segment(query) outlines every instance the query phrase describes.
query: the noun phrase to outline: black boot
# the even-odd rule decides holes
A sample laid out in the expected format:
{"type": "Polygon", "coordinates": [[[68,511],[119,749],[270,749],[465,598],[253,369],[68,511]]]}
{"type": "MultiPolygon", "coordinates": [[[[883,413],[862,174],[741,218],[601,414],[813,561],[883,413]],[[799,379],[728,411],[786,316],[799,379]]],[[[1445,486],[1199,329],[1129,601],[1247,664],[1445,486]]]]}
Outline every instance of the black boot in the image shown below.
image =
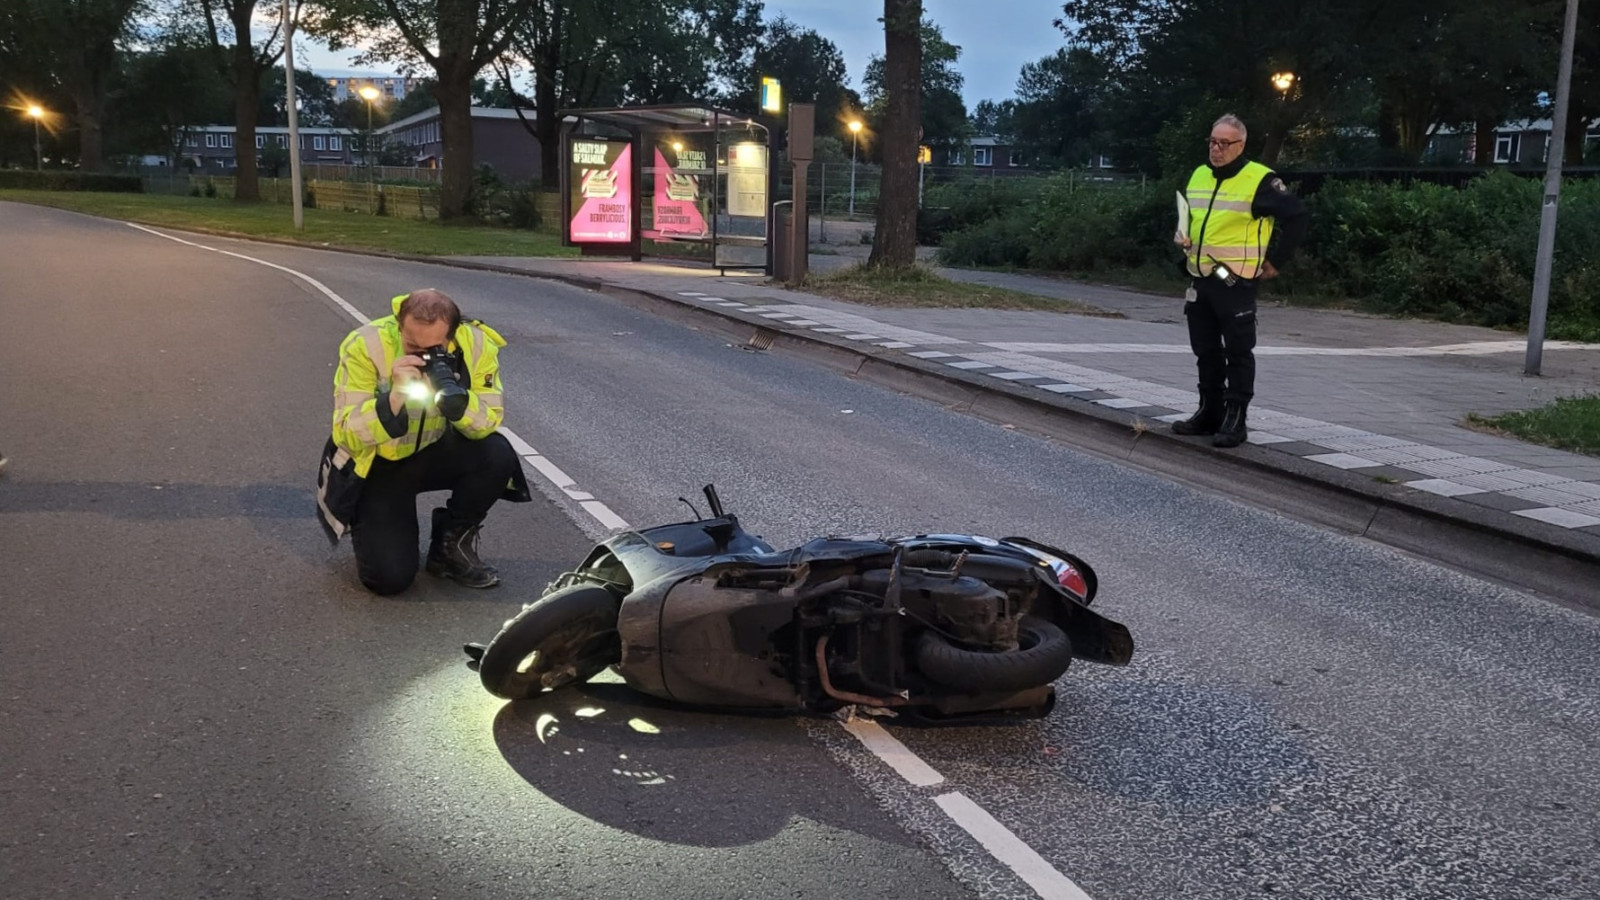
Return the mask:
{"type": "Polygon", "coordinates": [[[455,580],[464,586],[475,588],[493,587],[499,583],[498,570],[483,563],[476,553],[480,526],[452,519],[445,508],[433,509],[432,531],[425,569],[429,574],[455,580]]]}
{"type": "Polygon", "coordinates": [[[1222,421],[1213,440],[1213,446],[1224,448],[1237,447],[1246,440],[1248,433],[1246,425],[1248,401],[1228,401],[1225,405],[1222,421]]]}
{"type": "Polygon", "coordinates": [[[1175,434],[1188,436],[1199,435],[1212,435],[1216,433],[1224,418],[1224,405],[1220,395],[1201,393],[1199,409],[1189,419],[1173,422],[1171,431],[1175,434]]]}

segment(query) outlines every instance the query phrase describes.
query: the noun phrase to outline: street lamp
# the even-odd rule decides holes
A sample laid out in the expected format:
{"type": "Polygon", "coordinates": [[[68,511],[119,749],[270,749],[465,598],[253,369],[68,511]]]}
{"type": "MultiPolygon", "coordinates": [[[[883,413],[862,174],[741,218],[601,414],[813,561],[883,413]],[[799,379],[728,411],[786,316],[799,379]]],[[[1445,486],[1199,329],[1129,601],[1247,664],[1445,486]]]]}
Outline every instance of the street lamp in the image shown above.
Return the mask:
{"type": "Polygon", "coordinates": [[[365,100],[367,108],[367,128],[363,146],[363,157],[368,167],[369,181],[369,202],[372,202],[372,195],[375,189],[375,180],[372,156],[373,129],[372,124],[372,103],[379,95],[379,91],[369,84],[360,88],[358,93],[365,100]]]}
{"type": "Polygon", "coordinates": [[[31,104],[27,109],[27,114],[34,120],[36,165],[36,171],[42,171],[42,155],[39,129],[41,120],[45,114],[43,108],[36,104],[31,104]]]}
{"type": "Polygon", "coordinates": [[[1287,94],[1294,84],[1296,80],[1296,74],[1286,71],[1284,72],[1276,72],[1271,77],[1271,82],[1273,86],[1280,94],[1282,98],[1286,99],[1287,94]]]}
{"type": "Polygon", "coordinates": [[[856,185],[857,150],[858,137],[863,126],[859,120],[853,120],[848,123],[848,127],[852,134],[852,155],[851,182],[849,206],[849,213],[853,218],[854,212],[856,185]]]}
{"type": "Polygon", "coordinates": [[[368,162],[370,169],[371,145],[373,132],[372,119],[372,103],[379,95],[379,91],[370,84],[359,89],[358,93],[366,101],[367,111],[367,133],[363,149],[364,155],[368,162]]]}

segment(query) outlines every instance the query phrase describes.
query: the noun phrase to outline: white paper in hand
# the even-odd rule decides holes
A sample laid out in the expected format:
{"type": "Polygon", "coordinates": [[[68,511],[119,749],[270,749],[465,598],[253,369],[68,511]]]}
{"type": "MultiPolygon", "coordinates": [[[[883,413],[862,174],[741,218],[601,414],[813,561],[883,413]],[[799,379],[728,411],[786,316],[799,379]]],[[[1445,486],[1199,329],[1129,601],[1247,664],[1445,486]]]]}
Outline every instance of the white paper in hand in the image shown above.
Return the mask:
{"type": "Polygon", "coordinates": [[[1176,192],[1176,201],[1177,223],[1174,235],[1181,236],[1186,236],[1189,229],[1190,208],[1184,193],[1180,190],[1176,192]]]}

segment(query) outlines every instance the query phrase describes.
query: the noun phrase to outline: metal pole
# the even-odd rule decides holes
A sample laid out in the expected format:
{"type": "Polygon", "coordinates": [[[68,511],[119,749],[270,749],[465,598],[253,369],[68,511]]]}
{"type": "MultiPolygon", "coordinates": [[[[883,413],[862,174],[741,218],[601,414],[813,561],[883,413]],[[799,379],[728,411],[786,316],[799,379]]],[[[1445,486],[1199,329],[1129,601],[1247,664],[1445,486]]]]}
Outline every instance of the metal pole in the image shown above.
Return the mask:
{"type": "Polygon", "coordinates": [[[1547,168],[1536,258],[1524,374],[1537,375],[1541,373],[1542,357],[1560,189],[1570,83],[1578,12],[1578,0],[1568,0],[1561,51],[1550,150],[1547,156],[1547,168]]]}
{"type": "Polygon", "coordinates": [[[820,167],[820,191],[819,214],[819,243],[826,244],[826,179],[827,163],[822,163],[820,167]]]}
{"type": "Polygon", "coordinates": [[[369,177],[369,210],[376,215],[375,186],[375,180],[371,154],[371,145],[373,137],[372,124],[372,102],[371,98],[366,98],[367,106],[367,133],[364,140],[363,155],[368,167],[369,177]]]}
{"type": "Polygon", "coordinates": [[[918,208],[921,209],[923,205],[924,184],[926,164],[919,162],[918,202],[918,208]]]}
{"type": "Polygon", "coordinates": [[[286,77],[286,102],[290,156],[293,220],[295,231],[303,231],[303,194],[295,80],[293,42],[294,23],[290,15],[289,0],[282,0],[282,20],[284,28],[284,61],[286,77]]]}
{"type": "Polygon", "coordinates": [[[852,155],[851,178],[849,209],[849,215],[853,218],[855,214],[856,169],[858,132],[852,132],[852,155]]]}
{"type": "Polygon", "coordinates": [[[42,172],[42,152],[40,140],[39,123],[40,119],[39,116],[33,116],[34,122],[35,137],[36,167],[36,172],[42,172]]]}

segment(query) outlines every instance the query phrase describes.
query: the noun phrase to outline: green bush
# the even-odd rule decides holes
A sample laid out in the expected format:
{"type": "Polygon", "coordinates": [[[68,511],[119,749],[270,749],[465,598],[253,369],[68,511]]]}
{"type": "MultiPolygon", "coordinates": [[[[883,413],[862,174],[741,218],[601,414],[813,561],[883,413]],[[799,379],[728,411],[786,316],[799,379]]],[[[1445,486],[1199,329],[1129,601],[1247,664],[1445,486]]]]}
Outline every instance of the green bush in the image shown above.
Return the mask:
{"type": "MultiPolygon", "coordinates": [[[[1308,202],[1311,224],[1300,254],[1268,290],[1278,296],[1351,300],[1370,311],[1496,327],[1527,327],[1543,190],[1541,181],[1495,170],[1459,188],[1422,182],[1407,184],[1329,180],[1308,202]]],[[[1089,184],[1062,175],[1044,182],[1030,181],[1032,195],[997,197],[989,186],[949,186],[932,213],[955,225],[943,234],[940,259],[949,264],[1035,268],[1083,275],[1111,271],[1176,272],[1179,256],[1170,242],[1174,184],[1144,188],[1089,184]]],[[[1569,180],[1562,188],[1546,334],[1555,339],[1600,340],[1600,180],[1569,180]]]]}
{"type": "Polygon", "coordinates": [[[215,198],[219,195],[215,184],[211,179],[207,179],[203,191],[204,198],[215,198]]]}
{"type": "Polygon", "coordinates": [[[135,175],[116,175],[63,170],[49,170],[43,171],[12,169],[0,169],[0,188],[63,191],[83,191],[133,193],[143,193],[142,179],[135,175]]]}

